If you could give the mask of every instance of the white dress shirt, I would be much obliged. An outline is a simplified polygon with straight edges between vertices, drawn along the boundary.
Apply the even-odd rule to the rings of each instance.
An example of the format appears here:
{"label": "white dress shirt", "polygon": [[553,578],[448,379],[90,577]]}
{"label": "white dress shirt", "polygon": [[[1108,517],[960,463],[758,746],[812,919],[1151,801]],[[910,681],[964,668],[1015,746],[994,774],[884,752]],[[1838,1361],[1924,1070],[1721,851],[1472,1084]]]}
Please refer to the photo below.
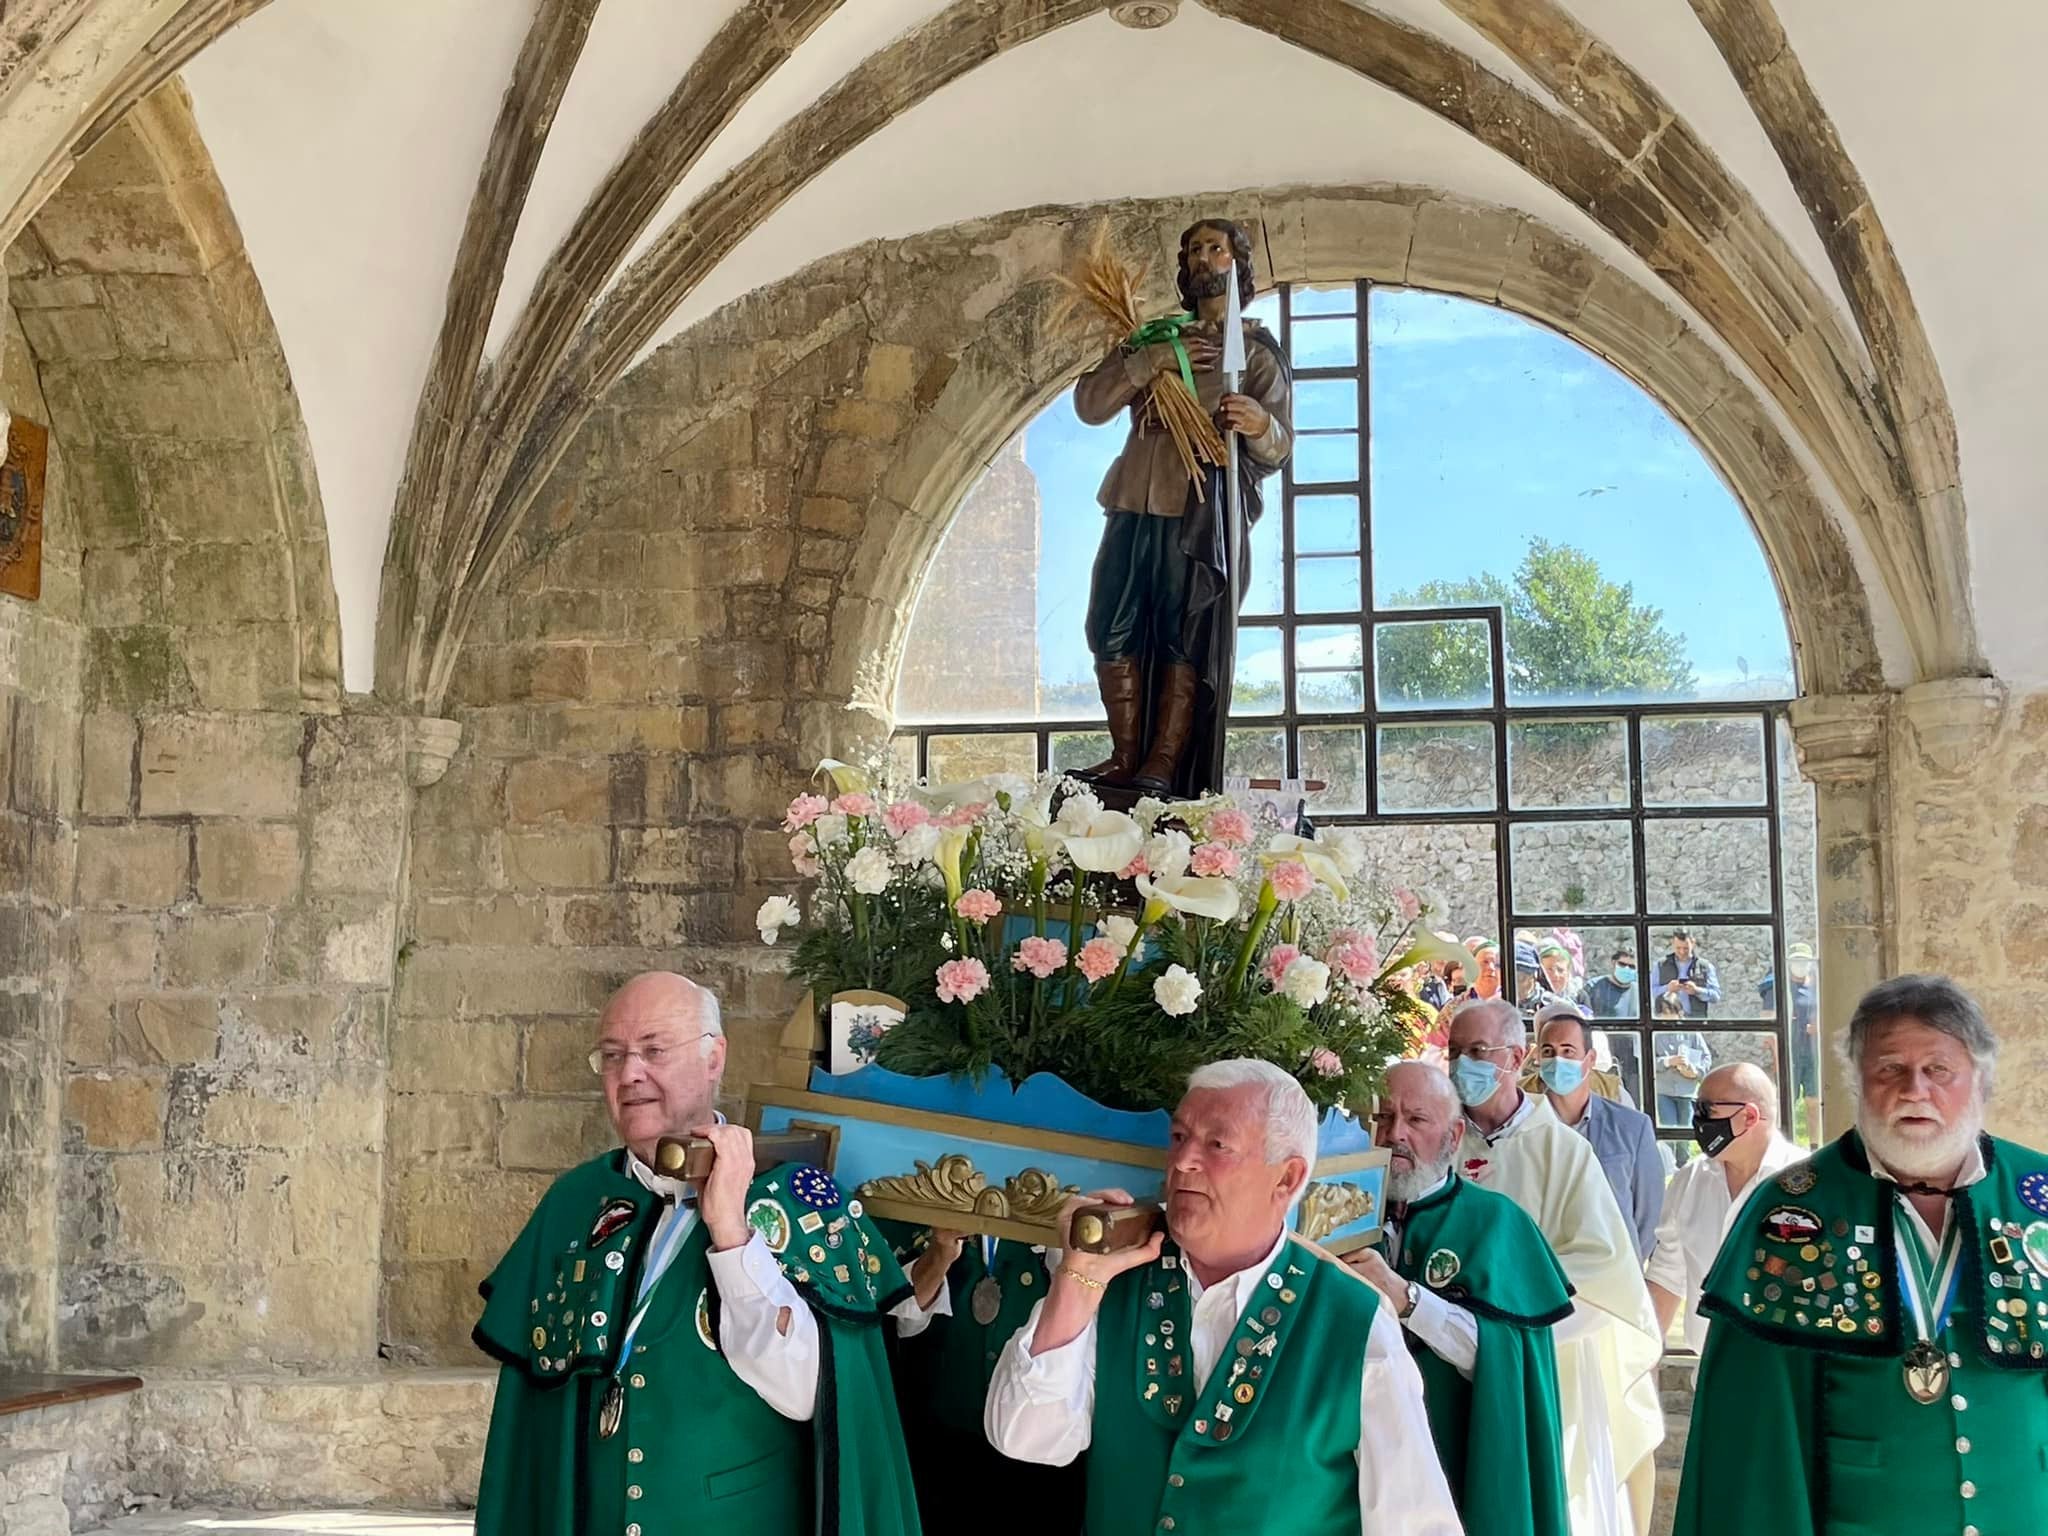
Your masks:
{"label": "white dress shirt", "polygon": [[1756,1172],[1738,1191],[1730,1192],[1724,1163],[1703,1156],[1690,1159],[1670,1179],[1652,1251],[1646,1267],[1646,1280],[1680,1298],[1686,1342],[1695,1353],[1702,1352],[1709,1327],[1707,1319],[1696,1314],[1701,1288],[1715,1261],[1732,1218],[1759,1185],[1801,1158],[1802,1149],[1774,1129]]}
{"label": "white dress shirt", "polygon": [[[1361,1529],[1377,1536],[1461,1536],[1462,1528],[1431,1437],[1420,1377],[1388,1304],[1377,1310],[1367,1338],[1361,1385],[1361,1440],[1356,1452]],[[1069,1343],[1034,1357],[1031,1352],[1044,1304],[1042,1299],[999,1358],[985,1408],[985,1431],[996,1450],[1014,1459],[1052,1465],[1069,1465],[1090,1444],[1096,1381],[1096,1320]],[[1204,1386],[1267,1270],[1278,1260],[1289,1239],[1284,1229],[1263,1260],[1210,1286],[1202,1286],[1191,1265],[1182,1264],[1192,1301],[1191,1344],[1196,1391]]]}
{"label": "white dress shirt", "polygon": [[[1894,1194],[1894,1198],[1901,1214],[1909,1220],[1920,1239],[1925,1253],[1934,1255],[1940,1248],[1942,1235],[1933,1231],[1911,1201],[1904,1194]],[[1987,1176],[1980,1145],[1973,1142],[1955,1183],[1954,1188],[1964,1188],[1979,1182]],[[1873,1175],[1879,1179],[1897,1183],[1901,1179],[1885,1167],[1865,1142],[1865,1152]],[[1951,1203],[1944,1204],[1944,1228],[1947,1212]]]}
{"label": "white dress shirt", "polygon": [[[820,1347],[816,1317],[784,1274],[759,1231],[753,1231],[741,1247],[706,1252],[721,1303],[718,1323],[719,1345],[734,1373],[779,1414],[795,1421],[808,1421],[814,1416]],[[628,1149],[626,1163],[629,1176],[666,1201],[646,1251],[661,1254],[665,1235],[678,1222],[682,1226],[660,1269],[642,1272],[640,1295],[652,1286],[686,1241],[699,1216],[694,1192],[685,1182],[655,1173]],[[891,1311],[904,1337],[923,1331],[932,1316],[951,1311],[944,1286],[931,1312],[920,1309],[913,1294]]]}
{"label": "white dress shirt", "polygon": [[[1469,1310],[1450,1301],[1423,1284],[1411,1281],[1416,1290],[1416,1306],[1401,1324],[1469,1381],[1473,1378],[1479,1344],[1479,1332],[1476,1318]],[[1398,1267],[1405,1235],[1402,1224],[1389,1220],[1387,1244],[1389,1264]],[[1416,1198],[1424,1200],[1446,1186],[1449,1173]]]}

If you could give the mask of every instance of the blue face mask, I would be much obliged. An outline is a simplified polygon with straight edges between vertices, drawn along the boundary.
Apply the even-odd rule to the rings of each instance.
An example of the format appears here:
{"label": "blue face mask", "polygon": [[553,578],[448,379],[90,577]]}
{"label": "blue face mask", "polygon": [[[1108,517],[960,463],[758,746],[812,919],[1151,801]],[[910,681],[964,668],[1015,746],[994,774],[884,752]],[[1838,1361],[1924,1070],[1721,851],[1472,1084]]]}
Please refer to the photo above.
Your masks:
{"label": "blue face mask", "polygon": [[1613,969],[1613,977],[1623,985],[1629,985],[1635,982],[1637,975],[1636,969],[1632,966],[1617,965]]}
{"label": "blue face mask", "polygon": [[1500,1068],[1493,1063],[1461,1057],[1454,1062],[1450,1075],[1455,1089],[1462,1103],[1469,1107],[1484,1103],[1496,1093],[1499,1086]]}
{"label": "blue face mask", "polygon": [[1586,1065],[1583,1060],[1558,1057],[1543,1061],[1539,1069],[1540,1078],[1551,1091],[1561,1094],[1571,1094],[1582,1084],[1586,1075]]}

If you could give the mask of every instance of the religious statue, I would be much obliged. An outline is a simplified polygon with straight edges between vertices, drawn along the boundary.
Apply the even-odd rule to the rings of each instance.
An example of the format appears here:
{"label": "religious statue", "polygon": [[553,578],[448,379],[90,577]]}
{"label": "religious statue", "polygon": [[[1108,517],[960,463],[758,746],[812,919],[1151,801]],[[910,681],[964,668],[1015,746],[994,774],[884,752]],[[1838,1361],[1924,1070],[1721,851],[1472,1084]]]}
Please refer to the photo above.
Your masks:
{"label": "religious statue", "polygon": [[[1077,381],[1076,414],[1092,426],[1130,409],[1130,433],[1098,492],[1106,522],[1093,576],[1085,629],[1108,719],[1112,754],[1080,775],[1151,794],[1193,797],[1222,787],[1223,742],[1235,661],[1236,617],[1249,577],[1249,530],[1261,512],[1260,484],[1286,461],[1292,448],[1290,371],[1277,340],[1258,322],[1242,321],[1242,344],[1231,347],[1227,321],[1255,296],[1250,239],[1234,222],[1208,218],[1187,228],[1180,240],[1178,289],[1186,314],[1144,325]],[[1234,494],[1228,466],[1202,463],[1193,477],[1183,448],[1153,401],[1152,386],[1160,378],[1180,382],[1242,450],[1229,455],[1237,470]],[[1225,370],[1237,357],[1243,357],[1241,383]]]}

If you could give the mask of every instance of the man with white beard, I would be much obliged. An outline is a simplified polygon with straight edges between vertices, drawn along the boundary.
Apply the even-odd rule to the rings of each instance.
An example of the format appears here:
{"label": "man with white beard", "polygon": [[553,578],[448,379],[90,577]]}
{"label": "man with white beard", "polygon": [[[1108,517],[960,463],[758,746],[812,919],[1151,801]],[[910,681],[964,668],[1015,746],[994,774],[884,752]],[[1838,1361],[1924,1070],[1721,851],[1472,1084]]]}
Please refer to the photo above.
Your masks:
{"label": "man with white beard", "polygon": [[1648,1536],[1654,1492],[1654,1453],[1665,1431],[1654,1375],[1663,1349],[1632,1233],[1588,1140],[1560,1120],[1543,1097],[1526,1094],[1518,1083],[1529,1049],[1518,1011],[1503,999],[1467,1002],[1453,1013],[1449,1028],[1450,1078],[1466,1111],[1458,1169],[1464,1178],[1513,1201],[1536,1223],[1574,1289],[1572,1314],[1553,1327],[1573,1536]]}
{"label": "man with white beard", "polygon": [[1369,1246],[1346,1260],[1393,1305],[1423,1381],[1432,1436],[1466,1530],[1494,1536],[1568,1536],[1569,1522],[1552,1325],[1571,1316],[1570,1287],[1538,1228],[1511,1200],[1462,1179],[1451,1167],[1464,1123],[1459,1100],[1447,1077],[1433,1065],[1410,1061],[1390,1067],[1375,1123],[1375,1141],[1389,1150],[1383,1254]]}
{"label": "man with white beard", "polygon": [[1702,1361],[1676,1522],[1677,1536],[1765,1529],[1775,1536],[1894,1536],[1943,1531],[1972,1536],[2018,1536],[2048,1527],[2048,1155],[1982,1133],[1998,1045],[1974,999],[1944,976],[1906,975],[1878,985],[1859,1002],[1844,1041],[1857,1098],[1857,1127],[1757,1190],[1737,1217],[1706,1284],[1700,1309],[1714,1320]]}

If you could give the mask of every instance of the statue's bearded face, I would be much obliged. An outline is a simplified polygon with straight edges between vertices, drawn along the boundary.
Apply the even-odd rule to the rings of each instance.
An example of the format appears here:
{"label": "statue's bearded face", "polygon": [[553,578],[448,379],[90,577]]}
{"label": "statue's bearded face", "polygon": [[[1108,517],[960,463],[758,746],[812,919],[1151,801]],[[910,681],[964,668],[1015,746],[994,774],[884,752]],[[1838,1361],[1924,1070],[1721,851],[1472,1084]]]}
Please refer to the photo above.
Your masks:
{"label": "statue's bearded face", "polygon": [[1184,258],[1186,264],[1190,294],[1196,300],[1225,296],[1236,269],[1235,259],[1228,232],[1205,224],[1196,228],[1189,237]]}

